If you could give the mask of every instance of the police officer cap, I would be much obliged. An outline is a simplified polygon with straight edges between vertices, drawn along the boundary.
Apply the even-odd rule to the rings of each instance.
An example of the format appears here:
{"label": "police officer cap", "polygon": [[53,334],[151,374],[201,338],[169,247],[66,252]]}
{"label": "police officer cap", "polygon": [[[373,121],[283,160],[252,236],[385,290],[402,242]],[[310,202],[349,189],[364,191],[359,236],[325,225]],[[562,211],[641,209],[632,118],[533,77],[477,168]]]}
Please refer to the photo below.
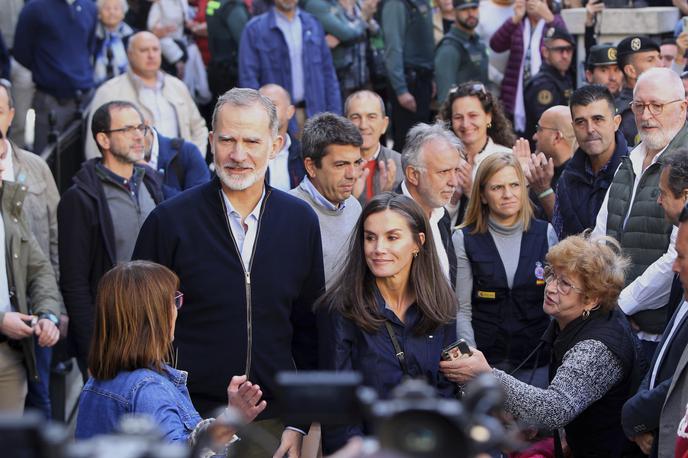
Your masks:
{"label": "police officer cap", "polygon": [[617,64],[617,48],[613,45],[608,43],[591,46],[589,53],[587,64],[588,67],[601,66]]}
{"label": "police officer cap", "polygon": [[660,52],[660,48],[657,42],[650,38],[645,36],[630,36],[623,39],[617,46],[617,58],[620,58],[624,56],[640,52],[655,51]]}
{"label": "police officer cap", "polygon": [[560,39],[564,40],[568,42],[574,47],[576,43],[572,35],[568,33],[565,29],[557,26],[552,26],[545,31],[545,39],[549,40]]}
{"label": "police officer cap", "polygon": [[454,9],[476,8],[479,7],[479,0],[453,0],[453,5]]}

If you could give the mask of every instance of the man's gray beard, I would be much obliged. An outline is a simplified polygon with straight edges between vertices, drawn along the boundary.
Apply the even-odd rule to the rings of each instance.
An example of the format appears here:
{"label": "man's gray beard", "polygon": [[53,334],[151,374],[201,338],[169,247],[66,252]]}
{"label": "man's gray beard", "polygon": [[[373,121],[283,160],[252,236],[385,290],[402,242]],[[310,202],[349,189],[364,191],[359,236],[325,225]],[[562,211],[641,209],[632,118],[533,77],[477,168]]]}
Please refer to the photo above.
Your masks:
{"label": "man's gray beard", "polygon": [[661,129],[655,134],[643,134],[643,130],[639,130],[639,133],[641,141],[645,146],[646,149],[654,150],[656,151],[664,149],[667,146],[680,130],[681,126],[677,128],[671,130],[673,131],[666,131]]}
{"label": "man's gray beard", "polygon": [[216,174],[224,185],[231,190],[236,191],[242,191],[250,187],[258,181],[259,177],[264,178],[268,165],[267,160],[263,170],[255,169],[251,175],[244,177],[240,179],[232,178],[224,168],[216,163],[215,164]]}

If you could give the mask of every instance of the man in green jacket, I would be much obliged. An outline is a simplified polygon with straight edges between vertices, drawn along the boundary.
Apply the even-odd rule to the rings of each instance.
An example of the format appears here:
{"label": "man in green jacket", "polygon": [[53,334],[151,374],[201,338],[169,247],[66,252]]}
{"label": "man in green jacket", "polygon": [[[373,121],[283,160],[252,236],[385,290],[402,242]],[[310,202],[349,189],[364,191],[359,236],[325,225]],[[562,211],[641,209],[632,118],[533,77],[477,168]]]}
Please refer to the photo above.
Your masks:
{"label": "man in green jacket", "polygon": [[208,68],[208,81],[214,100],[237,84],[238,78],[238,53],[240,38],[244,28],[250,17],[246,6],[242,0],[209,0],[206,9],[206,18],[208,33],[208,42],[211,58]]}
{"label": "man in green jacket", "polygon": [[[3,180],[0,184],[0,235],[4,241],[0,246],[0,411],[22,414],[27,390],[27,375],[33,380],[38,381],[34,348],[34,334],[38,339],[38,345],[51,347],[59,340],[59,330],[60,296],[52,266],[29,229],[23,213],[23,204],[28,188],[23,184]],[[0,162],[0,173],[4,170]],[[0,138],[0,142],[5,142],[5,138]]]}
{"label": "man in green jacket", "polygon": [[407,132],[417,123],[430,121],[430,105],[434,90],[433,74],[434,60],[434,47],[432,13],[429,0],[386,0],[383,5],[381,23],[385,45],[385,63],[390,85],[395,96],[391,97],[392,107],[392,121],[394,148],[402,152]]}
{"label": "man in green jacket", "polygon": [[489,83],[488,74],[488,57],[485,45],[475,31],[479,21],[479,5],[478,0],[454,0],[455,15],[456,19],[453,26],[440,42],[435,53],[435,79],[437,87],[437,99],[441,104],[445,101],[452,86],[471,81],[479,81],[486,85]]}

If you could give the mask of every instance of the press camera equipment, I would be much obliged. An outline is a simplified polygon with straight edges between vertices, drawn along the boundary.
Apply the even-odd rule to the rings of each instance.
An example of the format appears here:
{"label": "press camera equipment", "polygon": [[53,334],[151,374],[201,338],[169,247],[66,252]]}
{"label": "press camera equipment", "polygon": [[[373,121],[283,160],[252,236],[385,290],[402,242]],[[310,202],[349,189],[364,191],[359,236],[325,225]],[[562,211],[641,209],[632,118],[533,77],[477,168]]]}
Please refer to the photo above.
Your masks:
{"label": "press camera equipment", "polygon": [[[359,457],[388,456],[412,458],[439,457],[468,458],[482,452],[505,446],[514,448],[515,443],[492,414],[501,408],[502,394],[500,385],[491,375],[485,374],[466,385],[463,400],[438,398],[434,388],[422,380],[406,380],[395,389],[389,399],[380,399],[373,389],[362,386],[362,377],[359,373],[301,372],[277,374],[277,402],[287,424],[307,425],[317,422],[327,425],[353,424],[363,422],[371,427],[372,436],[367,443],[375,445],[373,453],[366,452]],[[74,441],[64,425],[45,422],[40,414],[28,411],[22,418],[0,415],[0,456],[14,458],[199,458],[209,442],[213,430],[201,436],[194,448],[166,442],[150,418],[124,416],[116,432],[82,441]],[[278,445],[274,438],[254,424],[244,425],[238,413],[230,411],[221,416],[212,426],[218,428],[229,426],[238,429],[239,442],[231,445],[229,456],[241,457],[241,447],[251,442],[261,445],[271,457]]]}

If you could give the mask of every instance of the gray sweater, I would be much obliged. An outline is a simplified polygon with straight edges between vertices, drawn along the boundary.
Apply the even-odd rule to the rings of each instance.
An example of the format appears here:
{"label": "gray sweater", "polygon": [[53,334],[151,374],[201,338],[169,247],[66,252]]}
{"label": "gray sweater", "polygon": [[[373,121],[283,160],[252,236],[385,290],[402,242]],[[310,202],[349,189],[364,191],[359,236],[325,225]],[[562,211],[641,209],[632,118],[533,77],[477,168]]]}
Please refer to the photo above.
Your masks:
{"label": "gray sweater", "polygon": [[[471,266],[465,251],[464,236],[462,230],[456,230],[452,237],[457,260],[457,277],[455,290],[459,303],[459,311],[457,317],[457,337],[465,339],[470,345],[475,346],[474,334],[471,322],[472,316],[471,298],[473,283],[473,278]],[[490,219],[488,223],[488,230],[494,240],[506,273],[508,286],[512,287],[520,256],[521,242],[523,230],[521,222],[511,227],[502,226]],[[559,242],[552,226],[548,223],[548,242],[550,247]]]}
{"label": "gray sweater", "polygon": [[326,287],[329,287],[336,274],[338,268],[344,260],[348,250],[349,237],[356,224],[361,213],[361,205],[352,195],[343,202],[344,208],[336,210],[329,209],[312,197],[306,190],[303,183],[288,192],[290,194],[303,200],[309,204],[318,216],[321,234],[323,255],[323,259]]}

